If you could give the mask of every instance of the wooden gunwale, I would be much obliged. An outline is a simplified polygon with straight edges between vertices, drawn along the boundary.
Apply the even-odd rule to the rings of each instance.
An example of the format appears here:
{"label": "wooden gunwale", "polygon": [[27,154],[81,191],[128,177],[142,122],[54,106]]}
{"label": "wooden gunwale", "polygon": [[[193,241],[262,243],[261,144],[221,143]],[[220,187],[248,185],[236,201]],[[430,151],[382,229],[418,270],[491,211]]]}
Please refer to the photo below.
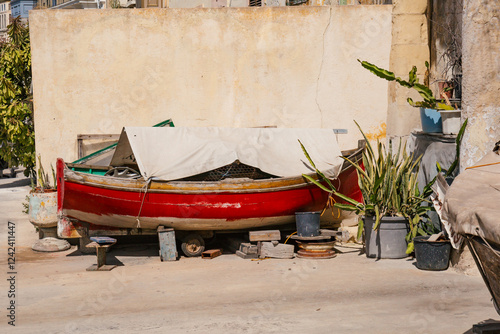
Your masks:
{"label": "wooden gunwale", "polygon": [[[158,181],[152,180],[148,187],[148,193],[173,193],[182,194],[205,193],[251,193],[284,191],[306,187],[314,186],[314,184],[308,182],[301,176],[296,177],[243,181],[238,183],[221,181],[217,182]],[[122,191],[137,192],[145,191],[146,182],[142,179],[137,180],[121,178],[114,178],[73,171],[65,168],[65,181],[102,188]],[[310,175],[317,179],[316,174],[312,173]]]}
{"label": "wooden gunwale", "polygon": [[[255,180],[246,179],[239,181],[219,181],[215,182],[205,181],[160,181],[152,180],[149,185],[147,191],[153,193],[172,193],[183,194],[206,193],[250,193],[273,192],[283,191],[313,186],[315,185],[310,183],[301,175],[292,177]],[[137,179],[115,178],[91,174],[75,171],[65,168],[64,171],[65,181],[86,185],[92,185],[100,188],[132,192],[140,192],[145,190],[146,183],[143,178]],[[364,147],[349,151],[349,158],[355,161],[359,160]],[[66,167],[74,167],[101,169],[107,170],[111,167],[79,165],[66,163]],[[340,172],[341,173],[353,167],[345,160]],[[316,173],[307,174],[317,180],[320,179]]]}

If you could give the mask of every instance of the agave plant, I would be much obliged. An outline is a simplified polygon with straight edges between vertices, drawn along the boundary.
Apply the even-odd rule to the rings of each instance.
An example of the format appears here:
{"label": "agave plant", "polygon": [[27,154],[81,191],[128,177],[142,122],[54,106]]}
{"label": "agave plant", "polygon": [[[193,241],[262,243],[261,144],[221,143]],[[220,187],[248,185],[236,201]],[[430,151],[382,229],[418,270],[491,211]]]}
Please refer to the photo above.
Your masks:
{"label": "agave plant", "polygon": [[[404,87],[415,89],[423,99],[423,101],[414,102],[410,97],[407,100],[409,104],[414,107],[421,107],[433,109],[448,110],[455,110],[452,106],[437,101],[428,85],[419,83],[419,80],[416,74],[417,70],[417,66],[413,66],[410,72],[408,81],[404,80],[399,77],[396,77],[394,73],[378,67],[377,66],[366,61],[359,61],[363,67],[379,77],[391,81],[395,81]],[[427,69],[427,74],[429,71],[429,64],[426,60],[425,65]],[[426,80],[428,83],[428,78],[426,75]]]}
{"label": "agave plant", "polygon": [[[420,220],[431,207],[420,205],[427,201],[419,191],[417,178],[421,157],[415,159],[413,154],[408,155],[405,148],[400,143],[396,152],[393,151],[392,142],[390,142],[387,151],[384,144],[377,141],[377,151],[375,151],[358,124],[356,123],[366,142],[366,149],[363,154],[362,163],[352,161],[347,158],[343,158],[356,168],[358,176],[358,183],[363,196],[363,202],[359,202],[338,192],[332,184],[321,172],[317,170],[305,147],[300,143],[307,158],[322,181],[317,180],[305,174],[302,176],[322,189],[330,193],[330,197],[335,195],[347,203],[334,203],[335,207],[343,210],[352,211],[359,215],[375,217],[374,229],[378,229],[382,216],[401,216],[409,219],[410,231],[407,236],[407,240],[410,241],[407,253],[413,252],[413,239],[417,234]],[[364,225],[361,217],[358,226],[358,238],[360,238]]]}

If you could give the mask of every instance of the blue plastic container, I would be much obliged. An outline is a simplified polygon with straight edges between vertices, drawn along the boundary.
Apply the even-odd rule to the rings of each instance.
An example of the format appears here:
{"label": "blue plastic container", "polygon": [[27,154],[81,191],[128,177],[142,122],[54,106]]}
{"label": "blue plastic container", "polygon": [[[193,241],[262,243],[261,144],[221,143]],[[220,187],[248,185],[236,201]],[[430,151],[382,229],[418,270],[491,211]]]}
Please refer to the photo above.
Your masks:
{"label": "blue plastic container", "polygon": [[296,219],[297,235],[300,237],[311,237],[319,235],[320,223],[320,218],[321,212],[295,212]]}
{"label": "blue plastic container", "polygon": [[442,121],[440,112],[438,110],[420,107],[420,114],[423,132],[432,133],[442,133]]}

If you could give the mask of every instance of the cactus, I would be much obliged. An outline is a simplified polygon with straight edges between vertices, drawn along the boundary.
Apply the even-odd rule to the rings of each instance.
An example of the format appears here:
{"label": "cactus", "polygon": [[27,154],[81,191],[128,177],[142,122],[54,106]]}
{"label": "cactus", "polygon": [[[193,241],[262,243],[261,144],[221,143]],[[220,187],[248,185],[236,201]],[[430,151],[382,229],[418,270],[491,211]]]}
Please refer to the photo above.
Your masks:
{"label": "cactus", "polygon": [[[404,87],[415,89],[424,100],[415,102],[409,97],[407,100],[409,104],[414,107],[420,107],[445,110],[453,110],[454,108],[443,103],[437,102],[430,88],[426,85],[420,83],[416,74],[417,70],[417,66],[413,66],[409,73],[409,77],[408,81],[404,80],[399,77],[396,77],[394,73],[378,67],[377,66],[366,61],[362,61],[358,60],[364,68],[381,78],[390,81],[395,81]],[[426,81],[428,85],[429,64],[426,60],[425,65],[427,69],[426,74]]]}

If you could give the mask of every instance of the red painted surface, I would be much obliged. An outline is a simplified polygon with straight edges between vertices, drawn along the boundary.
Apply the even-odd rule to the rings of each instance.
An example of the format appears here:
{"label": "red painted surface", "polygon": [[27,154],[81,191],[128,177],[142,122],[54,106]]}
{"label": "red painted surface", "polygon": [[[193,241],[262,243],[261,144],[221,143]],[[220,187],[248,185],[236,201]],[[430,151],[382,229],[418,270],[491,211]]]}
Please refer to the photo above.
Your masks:
{"label": "red painted surface", "polygon": [[64,196],[64,192],[65,188],[64,187],[65,183],[64,176],[64,171],[65,165],[63,159],[59,158],[58,157],[56,164],[56,176],[57,182],[58,202],[57,206],[58,214],[61,215],[62,213],[62,209]]}
{"label": "red painted surface", "polygon": [[[161,193],[151,193],[124,191],[103,188],[71,182],[64,179],[64,164],[63,160],[58,160],[57,169],[59,209],[71,209],[99,215],[124,215],[134,217],[138,215],[143,197],[145,197],[140,217],[164,217],[210,219],[224,219],[236,221],[240,219],[274,217],[294,215],[296,211],[319,211],[323,209],[327,199],[328,194],[313,184],[308,184],[301,188],[288,190],[238,194],[234,193],[211,193],[189,194]],[[340,174],[334,184],[340,192],[358,201],[362,201],[362,195],[359,189],[356,169],[350,168]],[[74,225],[70,222],[64,219],[60,224],[60,230],[64,231],[62,237],[74,236]],[[89,222],[91,230],[102,229],[102,227]]]}
{"label": "red painted surface", "polygon": [[[363,202],[363,198],[358,182],[358,178],[357,173],[355,168],[351,166],[346,170],[339,175],[338,179],[334,180],[334,185],[340,193],[349,197],[359,202]],[[348,203],[335,196],[334,197],[335,201],[341,203],[347,204]],[[364,169],[362,162],[360,162],[363,169]]]}
{"label": "red painted surface", "polygon": [[271,217],[292,215],[297,211],[314,211],[323,210],[328,194],[314,185],[308,185],[303,188],[284,191],[239,194],[231,193],[211,193],[189,194],[159,193],[129,192],[102,188],[74,183],[66,181],[63,207],[68,210],[73,209],[99,215],[114,215],[137,216],[144,196],[144,202],[140,217],[162,217],[235,220],[259,217]]}

